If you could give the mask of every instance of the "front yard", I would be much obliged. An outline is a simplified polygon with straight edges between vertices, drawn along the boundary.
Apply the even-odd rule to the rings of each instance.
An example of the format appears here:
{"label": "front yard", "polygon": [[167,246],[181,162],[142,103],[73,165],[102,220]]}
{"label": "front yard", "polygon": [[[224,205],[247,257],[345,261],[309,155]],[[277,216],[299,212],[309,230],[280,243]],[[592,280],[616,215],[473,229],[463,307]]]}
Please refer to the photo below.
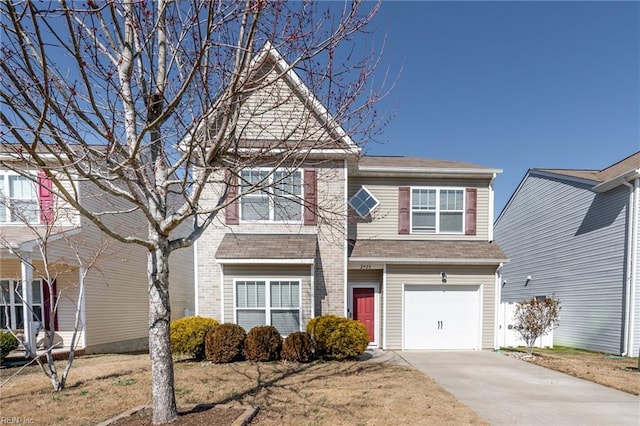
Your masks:
{"label": "front yard", "polygon": [[[184,406],[205,403],[228,403],[260,406],[260,411],[251,424],[270,425],[361,425],[396,424],[487,424],[484,420],[423,374],[404,366],[367,362],[320,362],[311,364],[255,363],[244,362],[232,364],[216,365],[205,362],[176,362],[176,392],[179,404]],[[32,424],[74,424],[93,425],[134,407],[150,403],[150,379],[148,355],[104,355],[100,356],[84,356],[75,360],[66,391],[53,393],[46,378],[35,368],[31,367],[0,389],[2,397],[2,415],[33,420]],[[16,370],[3,368],[0,372],[1,382]]]}
{"label": "front yard", "polygon": [[[595,352],[563,347],[556,347],[552,349],[547,348],[543,349],[535,348],[533,357],[527,357],[521,358],[529,362],[616,389],[636,395],[640,395],[640,372],[638,372],[638,358],[621,357]],[[505,353],[512,352],[525,352],[524,348],[512,349],[504,348]]]}

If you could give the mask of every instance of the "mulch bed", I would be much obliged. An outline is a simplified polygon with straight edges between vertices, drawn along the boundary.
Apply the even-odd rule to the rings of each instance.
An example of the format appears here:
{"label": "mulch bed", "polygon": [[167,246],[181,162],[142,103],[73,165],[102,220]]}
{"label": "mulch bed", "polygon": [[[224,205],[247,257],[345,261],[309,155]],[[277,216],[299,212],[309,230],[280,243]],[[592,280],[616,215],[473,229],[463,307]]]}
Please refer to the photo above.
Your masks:
{"label": "mulch bed", "polygon": [[[253,407],[244,407],[228,405],[222,405],[204,404],[188,409],[179,409],[179,415],[178,419],[172,422],[171,425],[216,426],[240,426],[247,425],[255,415],[257,413],[257,409]],[[143,407],[134,409],[106,422],[100,424],[99,426],[153,426],[152,408],[148,407]]]}

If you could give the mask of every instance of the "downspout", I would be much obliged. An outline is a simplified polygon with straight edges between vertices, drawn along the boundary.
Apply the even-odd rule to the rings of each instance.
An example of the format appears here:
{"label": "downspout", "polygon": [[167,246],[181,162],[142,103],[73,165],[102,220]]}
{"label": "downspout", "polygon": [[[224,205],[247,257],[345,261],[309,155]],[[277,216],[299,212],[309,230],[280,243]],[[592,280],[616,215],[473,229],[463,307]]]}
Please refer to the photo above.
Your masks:
{"label": "downspout", "polygon": [[625,282],[625,316],[623,338],[623,349],[622,356],[630,356],[632,349],[630,345],[632,338],[632,328],[631,320],[633,316],[633,305],[632,290],[635,286],[636,275],[635,270],[635,256],[637,252],[637,240],[636,236],[637,226],[637,208],[636,203],[637,199],[635,191],[638,187],[639,179],[635,179],[635,187],[624,179],[620,182],[630,189],[627,216],[628,216],[627,251],[627,270]]}
{"label": "downspout", "polygon": [[494,219],[494,200],[495,196],[494,191],[494,182],[497,176],[497,173],[494,173],[489,183],[489,203],[488,226],[488,241],[493,241],[494,237],[493,227]]}
{"label": "downspout", "polygon": [[503,267],[504,263],[500,263],[495,273],[495,286],[494,293],[495,297],[494,310],[494,350],[499,350],[499,334],[501,331],[499,328],[500,324],[499,317],[499,308],[501,304],[501,288],[502,276],[501,271]]}

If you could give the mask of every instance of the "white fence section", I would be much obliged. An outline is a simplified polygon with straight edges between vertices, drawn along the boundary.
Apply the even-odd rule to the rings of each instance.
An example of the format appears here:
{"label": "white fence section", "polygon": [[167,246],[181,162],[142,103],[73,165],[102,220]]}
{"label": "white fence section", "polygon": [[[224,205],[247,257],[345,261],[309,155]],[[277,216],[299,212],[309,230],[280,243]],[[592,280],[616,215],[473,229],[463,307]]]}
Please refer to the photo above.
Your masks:
{"label": "white fence section", "polygon": [[[515,303],[508,303],[504,302],[499,305],[498,312],[498,347],[510,347],[525,346],[525,343],[522,339],[519,333],[514,326]],[[538,339],[535,343],[535,347],[553,347],[553,329],[552,331]]]}

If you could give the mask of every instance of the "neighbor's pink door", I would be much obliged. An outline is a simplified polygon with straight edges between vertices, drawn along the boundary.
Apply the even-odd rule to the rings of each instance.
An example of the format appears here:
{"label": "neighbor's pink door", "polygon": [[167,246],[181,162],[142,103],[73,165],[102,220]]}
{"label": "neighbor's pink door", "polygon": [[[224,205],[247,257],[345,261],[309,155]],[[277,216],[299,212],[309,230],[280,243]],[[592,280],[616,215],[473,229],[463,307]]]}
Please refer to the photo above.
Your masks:
{"label": "neighbor's pink door", "polygon": [[353,318],[357,320],[363,324],[367,330],[370,342],[374,342],[375,331],[374,330],[375,317],[374,302],[374,288],[353,288],[352,301],[353,299]]}

